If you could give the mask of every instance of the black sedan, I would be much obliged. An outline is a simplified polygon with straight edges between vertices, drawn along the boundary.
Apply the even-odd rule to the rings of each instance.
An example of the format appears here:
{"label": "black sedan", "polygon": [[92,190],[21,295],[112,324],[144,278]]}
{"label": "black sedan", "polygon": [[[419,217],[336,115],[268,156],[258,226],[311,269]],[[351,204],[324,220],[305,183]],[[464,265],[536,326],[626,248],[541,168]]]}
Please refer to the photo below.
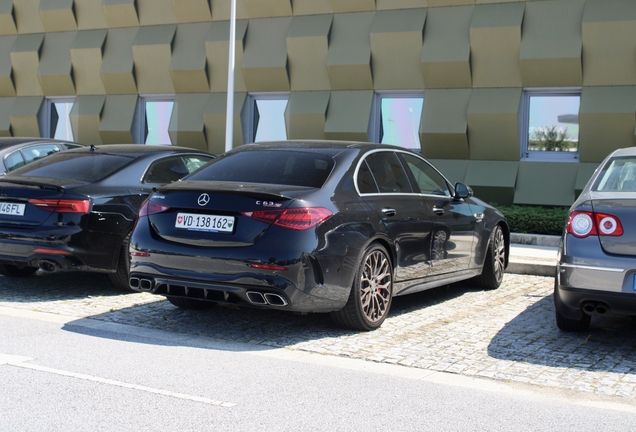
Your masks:
{"label": "black sedan", "polygon": [[20,168],[0,178],[0,274],[11,277],[31,275],[40,268],[45,271],[72,270],[107,272],[116,285],[128,289],[128,240],[141,205],[155,187],[177,180],[199,168],[214,157],[210,154],[180,147],[131,145],[108,145],[99,147],[83,147],[54,154]]}
{"label": "black sedan", "polygon": [[0,139],[0,176],[48,155],[62,151],[83,146],[82,144],[54,139],[38,138],[4,137]]}
{"label": "black sedan", "polygon": [[453,186],[440,172],[418,154],[392,146],[363,143],[309,142],[275,142],[244,145],[217,158],[204,168],[177,183],[158,188],[143,206],[130,243],[132,289],[166,296],[174,305],[184,308],[204,309],[218,302],[302,312],[330,312],[338,324],[352,329],[371,330],[380,326],[388,314],[393,297],[472,278],[483,287],[493,289],[500,285],[508,257],[509,229],[502,213],[472,196],[472,190],[461,182]]}

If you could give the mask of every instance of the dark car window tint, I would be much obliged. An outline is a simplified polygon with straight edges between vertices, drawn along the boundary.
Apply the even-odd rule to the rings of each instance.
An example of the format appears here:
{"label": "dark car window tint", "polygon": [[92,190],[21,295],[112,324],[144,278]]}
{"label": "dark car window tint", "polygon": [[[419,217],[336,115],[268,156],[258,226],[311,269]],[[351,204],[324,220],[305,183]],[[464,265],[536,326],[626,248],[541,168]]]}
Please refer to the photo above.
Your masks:
{"label": "dark car window tint", "polygon": [[365,159],[369,166],[372,174],[381,193],[411,193],[412,191],[407,175],[395,153],[385,151],[373,153]]}
{"label": "dark car window tint", "polygon": [[425,161],[412,155],[402,154],[403,157],[415,180],[416,181],[421,193],[428,194],[450,196],[451,194],[447,183],[443,177],[429,164]]}
{"label": "dark car window tint", "polygon": [[5,164],[7,171],[11,171],[16,169],[24,165],[25,163],[24,159],[21,154],[20,151],[15,151],[7,156],[5,159]]}
{"label": "dark car window tint", "polygon": [[213,160],[210,164],[188,178],[193,180],[216,181],[226,181],[252,183],[265,183],[298,186],[305,186],[318,188],[322,186],[331,172],[334,165],[333,159],[328,156],[316,153],[290,151],[292,150],[278,151],[256,150],[233,153],[225,157]]}
{"label": "dark car window tint", "polygon": [[367,164],[364,160],[360,166],[358,173],[357,180],[358,189],[361,194],[372,193],[378,193],[378,190]]}
{"label": "dark car window tint", "polygon": [[92,154],[80,153],[69,153],[63,152],[27,165],[14,171],[15,175],[42,177],[73,180],[84,182],[93,182],[101,180],[113,173],[131,161],[131,157],[116,155],[112,155],[97,153]]}
{"label": "dark car window tint", "polygon": [[636,158],[631,157],[612,158],[603,168],[596,183],[593,188],[594,191],[601,191],[636,192]]}
{"label": "dark car window tint", "polygon": [[152,183],[167,184],[178,180],[202,166],[209,161],[209,158],[197,157],[190,157],[174,156],[161,159],[152,163],[148,169],[141,183]]}

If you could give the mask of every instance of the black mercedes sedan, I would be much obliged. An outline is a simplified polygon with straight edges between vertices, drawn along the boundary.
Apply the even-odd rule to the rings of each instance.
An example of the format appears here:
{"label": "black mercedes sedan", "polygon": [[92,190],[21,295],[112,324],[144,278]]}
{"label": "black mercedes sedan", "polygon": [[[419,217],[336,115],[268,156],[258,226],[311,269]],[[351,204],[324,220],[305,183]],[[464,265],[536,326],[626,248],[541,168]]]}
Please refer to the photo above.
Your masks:
{"label": "black mercedes sedan", "polygon": [[418,154],[393,146],[366,143],[285,141],[244,145],[217,158],[205,167],[180,181],[157,189],[142,206],[130,243],[130,284],[133,289],[166,296],[171,303],[182,308],[205,309],[218,302],[300,312],[329,312],[340,326],[360,330],[371,330],[380,326],[387,316],[394,296],[412,293],[471,278],[480,286],[493,290],[500,285],[508,259],[509,229],[503,215],[496,209],[472,196],[472,190],[461,182],[453,186],[438,170]]}
{"label": "black mercedes sedan", "polygon": [[95,271],[108,273],[113,283],[129,290],[128,265],[128,240],[141,205],[155,187],[177,180],[201,167],[214,157],[210,154],[183,147],[134,145],[130,144],[83,147],[53,154],[17,169],[0,178],[0,274],[10,277],[29,276],[40,268],[45,271],[68,270]]}

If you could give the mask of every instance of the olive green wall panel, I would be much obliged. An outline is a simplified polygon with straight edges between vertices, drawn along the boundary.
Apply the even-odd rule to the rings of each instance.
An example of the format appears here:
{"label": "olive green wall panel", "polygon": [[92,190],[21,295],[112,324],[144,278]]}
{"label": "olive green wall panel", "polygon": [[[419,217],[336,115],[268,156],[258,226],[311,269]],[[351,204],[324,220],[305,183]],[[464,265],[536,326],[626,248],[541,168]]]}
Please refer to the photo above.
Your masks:
{"label": "olive green wall panel", "polygon": [[102,112],[106,101],[106,96],[102,95],[98,96],[80,96],[76,97],[70,115],[70,119],[74,140],[86,144],[102,144],[102,139],[99,132]]}
{"label": "olive green wall panel", "polygon": [[370,140],[369,135],[370,118],[374,95],[373,91],[332,91],[330,98],[325,127],[325,139],[361,141],[366,142]]}
{"label": "olive green wall panel", "polygon": [[376,11],[376,0],[331,0],[332,6],[335,13],[359,12],[370,11]]}
{"label": "olive green wall panel", "polygon": [[17,40],[17,36],[0,36],[0,97],[13,96],[17,95],[13,79],[13,75],[11,57],[11,52],[15,42]]}
{"label": "olive green wall panel", "polygon": [[428,6],[432,8],[437,7],[459,6],[466,5],[474,5],[476,0],[428,0]]}
{"label": "olive green wall panel", "polygon": [[176,95],[173,109],[168,130],[172,144],[182,146],[203,150],[207,150],[207,146],[203,116],[210,96],[208,93],[196,94],[186,94]]}
{"label": "olive green wall panel", "polygon": [[376,8],[378,11],[383,10],[406,9],[424,8],[427,7],[427,0],[376,0]]}
{"label": "olive green wall panel", "polygon": [[44,39],[44,34],[39,33],[37,34],[30,34],[18,35],[11,52],[11,62],[13,70],[14,83],[17,96],[41,96],[43,93],[38,76],[38,72],[40,60],[40,52]]}
{"label": "olive green wall panel", "polygon": [[634,133],[636,125],[636,87],[627,86],[623,87],[583,87],[579,117],[579,145],[581,162],[597,163],[602,161],[609,153],[618,148],[634,146]]}
{"label": "olive green wall panel", "polygon": [[136,0],[102,0],[103,12],[109,28],[115,28],[137,26],[139,25],[139,20],[137,4]]}
{"label": "olive green wall panel", "polygon": [[44,28],[46,32],[57,32],[77,30],[77,23],[74,11],[74,0],[45,0],[40,2],[39,12]]}
{"label": "olive green wall panel", "polygon": [[10,115],[11,115],[15,98],[11,97],[0,97],[0,136],[5,137],[12,136],[11,131]]}
{"label": "olive green wall panel", "polygon": [[[230,12],[231,0],[211,0],[212,19],[215,21],[219,21],[230,20]],[[245,0],[236,0],[236,19],[248,19],[249,17]]]}
{"label": "olive green wall panel", "polygon": [[470,23],[474,9],[473,5],[449,8],[429,8],[424,34],[424,41],[421,56],[421,67],[425,88],[468,88],[472,87],[470,56]]}
{"label": "olive green wall panel", "polygon": [[292,9],[291,0],[244,0],[250,18],[266,18],[275,17],[292,16]]}
{"label": "olive green wall panel", "polygon": [[172,55],[172,46],[176,31],[176,25],[159,25],[155,26],[141,26],[132,48],[135,68],[135,73],[139,94],[174,94],[175,90],[170,72],[171,59]]}
{"label": "olive green wall panel", "polygon": [[289,64],[290,85],[292,91],[326,90],[330,90],[329,76],[327,70],[327,58],[329,46],[329,36],[333,15],[314,15],[312,16],[297,16],[293,18],[287,40],[287,49]]}
{"label": "olive green wall panel", "polygon": [[104,13],[102,2],[98,0],[74,0],[74,8],[78,29],[83,30],[104,29],[108,27]]}
{"label": "olive green wall panel", "polygon": [[297,16],[300,15],[308,15],[329,14],[334,12],[331,0],[292,0],[292,6],[293,14]]}
{"label": "olive green wall panel", "polygon": [[436,168],[440,170],[449,181],[453,184],[460,182],[464,182],[468,167],[470,161],[466,160],[433,159],[430,159],[430,162],[433,163]]}
{"label": "olive green wall panel", "polygon": [[137,8],[140,24],[141,26],[148,25],[177,24],[177,19],[173,0],[136,0],[137,4]]}
{"label": "olive green wall panel", "polygon": [[515,188],[519,167],[519,162],[507,161],[480,161],[474,160],[469,162],[464,182],[472,188],[476,196],[488,203],[495,203],[499,205],[512,205],[514,201]]}
{"label": "olive green wall panel", "polygon": [[14,17],[17,24],[17,29],[20,34],[39,33],[46,31],[39,14],[39,8],[41,0],[14,0],[13,9],[14,7]]}
{"label": "olive green wall panel", "polygon": [[12,0],[0,0],[0,36],[5,35],[16,35],[18,31],[17,30],[17,25],[14,16],[14,9]]}
{"label": "olive green wall panel", "polygon": [[[208,147],[208,151],[217,154],[225,153],[225,139],[227,104],[227,93],[211,93],[203,116]],[[241,123],[241,111],[244,105],[247,95],[245,92],[234,93],[234,108],[232,140],[234,148],[244,144],[244,140],[243,131]]]}
{"label": "olive green wall panel", "polygon": [[41,108],[42,107],[43,97],[35,96],[30,97],[19,97],[15,99],[10,117],[11,128],[13,136],[33,137],[37,137],[41,136],[38,120],[38,115]]}
{"label": "olive green wall panel", "polygon": [[[213,22],[205,42],[207,60],[208,76],[211,92],[227,92],[228,80],[229,35],[229,22]],[[235,58],[234,91],[243,92],[247,91],[241,65],[243,61],[244,45],[245,37],[248,26],[248,20],[238,20],[236,23]]]}
{"label": "olive green wall panel", "polygon": [[281,18],[273,18],[251,19],[249,23],[249,28],[246,38],[242,66],[245,83],[248,91],[253,92],[265,92],[290,91],[290,85],[288,71],[288,61],[286,43],[286,38],[290,29],[292,20],[291,16]]}
{"label": "olive green wall panel", "polygon": [[473,87],[518,87],[522,85],[519,57],[521,40],[521,29],[524,13],[525,3],[511,3],[506,4],[480,5],[476,6],[472,17],[470,32]]}
{"label": "olive green wall panel", "polygon": [[177,22],[182,23],[205,22],[210,21],[212,17],[210,5],[210,0],[172,0],[176,16]]}
{"label": "olive green wall panel", "polygon": [[191,24],[178,24],[175,36],[170,66],[170,72],[175,91],[178,93],[187,93],[208,92],[210,88],[207,71],[206,46],[206,40],[210,30],[212,23],[193,23]]}
{"label": "olive green wall panel", "polygon": [[469,159],[467,112],[471,94],[471,89],[451,89],[443,90],[427,90],[425,94],[419,133],[422,153],[426,158],[449,159]]}
{"label": "olive green wall panel", "polygon": [[631,85],[636,85],[636,27],[636,2],[629,0],[587,0],[583,16],[582,32],[583,42],[583,66],[584,86]]}
{"label": "olive green wall panel", "polygon": [[47,96],[64,96],[75,95],[75,87],[73,79],[71,55],[71,48],[75,40],[77,33],[75,30],[70,32],[66,32],[46,33],[42,47],[38,72],[38,76],[43,93]]}
{"label": "olive green wall panel", "polygon": [[329,106],[330,92],[326,91],[313,91],[309,92],[291,92],[285,113],[285,121],[288,139],[325,139],[326,114]]}
{"label": "olive green wall panel", "polygon": [[569,206],[574,202],[575,196],[575,183],[579,164],[573,163],[539,162],[520,162],[516,185],[514,201],[515,204]]}
{"label": "olive green wall panel", "polygon": [[524,87],[552,87],[579,86],[583,85],[582,62],[581,58],[582,47],[581,22],[585,0],[562,0],[557,2],[534,2],[526,4],[523,26],[522,39],[520,50],[520,61],[522,80]]}
{"label": "olive green wall panel", "polygon": [[370,36],[372,59],[372,70],[375,90],[394,90],[423,88],[423,80],[420,60],[422,49],[424,24],[426,19],[426,9],[418,10],[407,10],[381,11],[376,13],[371,27]]}
{"label": "olive green wall panel", "polygon": [[137,88],[134,71],[134,62],[132,48],[134,42],[137,36],[138,30],[137,26],[128,28],[116,29],[109,29],[104,47],[101,71],[101,78],[107,93],[110,94],[137,94]]}
{"label": "olive green wall panel", "polygon": [[520,157],[518,119],[518,112],[522,93],[520,88],[511,88],[509,89],[474,89],[471,94],[467,113],[468,131],[470,151],[470,159],[479,160],[503,160],[518,161]]}
{"label": "olive green wall panel", "polygon": [[133,143],[134,141],[132,130],[134,117],[136,110],[138,95],[110,95],[106,97],[102,113],[99,129],[99,134],[103,144],[126,143]]}
{"label": "olive green wall panel", "polygon": [[356,14],[336,14],[334,17],[330,37],[330,42],[327,60],[327,67],[332,90],[354,90],[373,89],[373,78],[371,68],[371,48],[369,35],[375,13],[360,13]]}
{"label": "olive green wall panel", "polygon": [[78,31],[70,51],[73,70],[73,76],[77,95],[101,95],[107,93],[101,78],[102,54],[106,39],[107,33],[107,29],[90,30]]}
{"label": "olive green wall panel", "polygon": [[577,198],[580,194],[594,173],[595,170],[599,167],[599,163],[579,163],[579,165],[575,182],[575,198]]}

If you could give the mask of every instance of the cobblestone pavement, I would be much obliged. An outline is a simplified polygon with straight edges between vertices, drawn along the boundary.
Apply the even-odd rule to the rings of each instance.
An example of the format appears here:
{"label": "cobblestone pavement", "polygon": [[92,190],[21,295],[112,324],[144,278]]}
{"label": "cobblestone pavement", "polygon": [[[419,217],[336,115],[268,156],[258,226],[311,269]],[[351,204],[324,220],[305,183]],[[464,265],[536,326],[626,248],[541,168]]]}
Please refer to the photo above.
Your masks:
{"label": "cobblestone pavement", "polygon": [[[208,311],[189,311],[178,309],[159,297],[146,294],[122,292],[113,287],[106,276],[90,274],[53,274],[21,279],[0,278],[0,306],[53,313],[74,317],[100,320],[258,345],[262,348],[275,347],[396,364],[403,366],[506,381],[512,381],[627,398],[636,398],[636,319],[593,319],[590,331],[582,334],[569,334],[558,331],[554,323],[552,299],[553,278],[507,274],[501,287],[494,291],[483,291],[466,284],[458,284],[394,299],[391,314],[379,330],[362,334],[334,327],[326,314],[297,315],[283,312],[221,306]],[[69,325],[67,329],[78,332],[81,327]]]}

